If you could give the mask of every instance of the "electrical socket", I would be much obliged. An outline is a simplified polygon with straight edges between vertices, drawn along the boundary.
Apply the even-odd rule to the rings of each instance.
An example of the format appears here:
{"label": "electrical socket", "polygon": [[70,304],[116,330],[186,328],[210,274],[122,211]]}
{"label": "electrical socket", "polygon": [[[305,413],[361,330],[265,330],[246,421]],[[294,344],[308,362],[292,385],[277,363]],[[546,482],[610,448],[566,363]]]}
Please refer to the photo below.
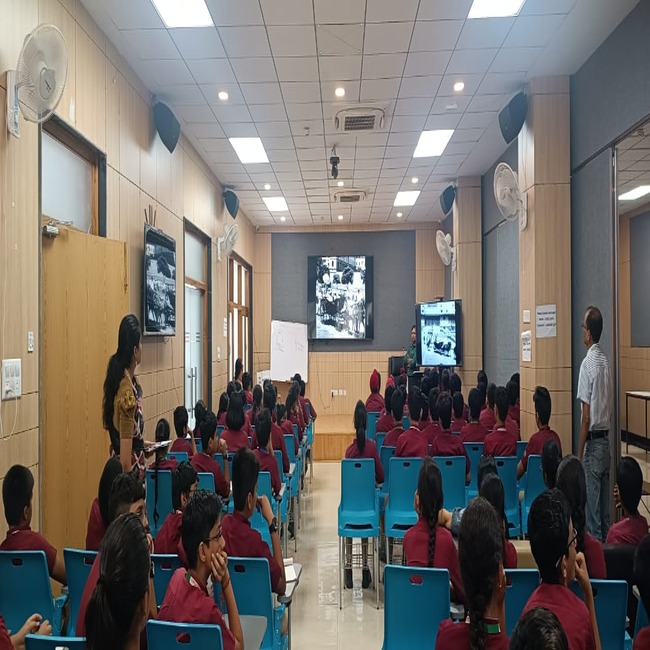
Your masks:
{"label": "electrical socket", "polygon": [[342,395],[345,396],[347,396],[347,392],[346,389],[343,389],[342,391]]}
{"label": "electrical socket", "polygon": [[331,389],[331,397],[337,396],[337,389]]}
{"label": "electrical socket", "polygon": [[34,332],[29,330],[28,335],[28,342],[27,349],[28,353],[32,353],[34,352],[35,342]]}
{"label": "electrical socket", "polygon": [[21,359],[4,359],[2,362],[2,400],[15,399],[21,397],[22,391],[22,378]]}

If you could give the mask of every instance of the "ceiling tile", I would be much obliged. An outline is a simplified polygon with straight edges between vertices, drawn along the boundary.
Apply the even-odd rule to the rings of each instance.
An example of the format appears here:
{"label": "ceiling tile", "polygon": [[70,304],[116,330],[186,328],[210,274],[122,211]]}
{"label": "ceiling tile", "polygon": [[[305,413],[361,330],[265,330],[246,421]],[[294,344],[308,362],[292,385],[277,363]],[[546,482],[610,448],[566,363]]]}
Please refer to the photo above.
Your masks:
{"label": "ceiling tile", "polygon": [[222,42],[225,48],[229,58],[260,57],[266,57],[271,56],[271,52],[265,27],[261,26],[233,27],[225,27],[219,26],[219,34]]}
{"label": "ceiling tile", "polygon": [[281,89],[284,101],[294,103],[304,103],[320,101],[321,97],[320,84],[316,82],[282,82]]}
{"label": "ceiling tile", "polygon": [[424,21],[418,21],[416,22],[410,47],[410,52],[425,52],[445,50],[453,50],[456,46],[456,44],[464,24],[463,20],[446,20]]}
{"label": "ceiling tile", "polygon": [[513,73],[489,73],[485,75],[478,88],[478,94],[513,94],[522,90],[525,79],[525,73],[521,72]]}
{"label": "ceiling tile", "polygon": [[391,121],[390,126],[390,133],[402,133],[407,132],[422,131],[427,118],[426,114],[422,115],[408,116],[394,116]]}
{"label": "ceiling tile", "polygon": [[180,106],[176,107],[174,112],[176,116],[188,123],[213,123],[215,120],[215,116],[210,108],[207,104],[200,106]]}
{"label": "ceiling tile", "polygon": [[467,112],[471,113],[480,112],[490,112],[499,111],[507,104],[510,99],[510,95],[498,95],[477,95],[472,99],[467,108]]}
{"label": "ceiling tile", "polygon": [[230,105],[224,104],[219,106],[213,106],[213,110],[215,115],[222,126],[227,123],[240,122],[251,122],[253,121],[250,113],[246,106],[238,105]]}
{"label": "ceiling tile", "polygon": [[432,104],[432,98],[410,98],[408,99],[398,99],[395,108],[394,115],[410,116],[415,115],[419,115],[426,117],[428,114]]}
{"label": "ceiling tile", "polygon": [[202,84],[235,83],[236,79],[228,59],[207,59],[191,60],[187,61],[187,65],[197,83]]}
{"label": "ceiling tile", "polygon": [[224,137],[220,138],[200,138],[199,141],[203,148],[207,152],[220,152],[233,151],[232,147],[229,141]]}
{"label": "ceiling tile", "polygon": [[[359,89],[360,85],[359,81],[323,81],[321,84],[321,94],[324,104],[329,104],[332,109],[340,107],[358,101],[360,92]],[[341,98],[337,97],[335,92],[338,87],[343,87],[345,91],[345,96]]]}
{"label": "ceiling tile", "polygon": [[314,19],[312,3],[301,0],[260,0],[264,21],[268,25],[283,25],[300,24],[304,25],[313,23]]}
{"label": "ceiling tile", "polygon": [[279,83],[241,83],[240,88],[243,96],[248,105],[281,103],[283,101]]}
{"label": "ceiling tile", "polygon": [[485,131],[485,128],[459,128],[454,134],[454,142],[458,143],[463,142],[477,142],[481,138]]}
{"label": "ceiling tile", "polygon": [[287,116],[284,104],[261,104],[259,105],[249,105],[249,110],[254,122],[257,123],[285,121],[287,120]]}
{"label": "ceiling tile", "polygon": [[529,15],[560,14],[565,14],[569,13],[575,4],[577,0],[528,0],[521,9],[520,16]]}
{"label": "ceiling tile", "polygon": [[327,81],[335,81],[356,80],[360,78],[361,74],[361,56],[321,56],[319,59],[320,79]]}
{"label": "ceiling tile", "polygon": [[428,130],[443,129],[456,129],[460,122],[462,117],[461,113],[455,112],[457,113],[432,114],[428,117],[424,128]]}
{"label": "ceiling tile", "polygon": [[513,25],[516,20],[513,18],[490,18],[478,20],[467,20],[464,24],[462,31],[456,45],[456,49],[478,49],[497,48],[501,46]]}
{"label": "ceiling tile", "polygon": [[[442,80],[437,93],[448,96],[471,96],[476,93],[481,82],[484,77],[482,73],[477,74],[457,73],[445,75]],[[463,82],[465,85],[463,90],[458,94],[454,89],[455,82]]]}
{"label": "ceiling tile", "polygon": [[164,28],[164,24],[154,7],[150,2],[146,2],[134,4],[132,0],[112,0],[110,8],[110,17],[112,21],[120,30],[127,29],[155,29]]}
{"label": "ceiling tile", "polygon": [[358,23],[341,25],[320,23],[316,25],[316,33],[318,53],[324,56],[349,56],[361,54],[363,46],[364,27],[363,23]]}
{"label": "ceiling tile", "polygon": [[164,60],[157,60],[142,62],[139,67],[148,79],[153,80],[158,86],[179,85],[190,85],[196,82],[184,61]]}
{"label": "ceiling tile", "polygon": [[504,47],[531,47],[538,46],[542,47],[546,46],[557,31],[564,18],[564,15],[546,15],[542,16],[518,16],[504,43]]}
{"label": "ceiling tile", "polygon": [[201,124],[192,124],[189,129],[190,133],[194,134],[197,138],[202,139],[208,138],[217,139],[222,139],[226,137],[226,135],[221,127],[215,122],[208,124],[210,123]]}
{"label": "ceiling tile", "polygon": [[365,79],[361,82],[360,101],[373,101],[391,99],[396,99],[400,90],[400,85],[401,79],[399,78],[381,79]]}
{"label": "ceiling tile", "polygon": [[184,59],[219,58],[226,57],[226,53],[216,28],[212,27],[205,27],[201,28],[176,28],[168,31],[170,35]]}
{"label": "ceiling tile", "polygon": [[400,99],[411,98],[428,98],[430,102],[436,96],[442,77],[440,76],[421,76],[419,77],[403,77],[399,92]]}
{"label": "ceiling tile", "polygon": [[367,4],[366,14],[365,18],[368,23],[375,23],[401,21],[411,21],[415,20],[420,0],[401,0],[398,2],[391,0],[369,0]]}
{"label": "ceiling tile", "polygon": [[409,51],[409,45],[413,31],[414,22],[394,22],[388,23],[365,24],[365,37],[363,50],[364,55],[379,54],[405,53]]}
{"label": "ceiling tile", "polygon": [[393,78],[402,76],[407,55],[403,54],[387,54],[363,55],[363,62],[362,75],[363,79],[382,79]]}
{"label": "ceiling tile", "polygon": [[421,2],[417,18],[421,20],[456,19],[466,19],[473,0],[428,0],[425,2]]}
{"label": "ceiling tile", "polygon": [[157,59],[163,60],[168,59],[180,59],[181,56],[167,29],[136,29],[134,30],[125,30],[121,32],[128,45],[139,59],[144,61],[148,60]]}
{"label": "ceiling tile", "polygon": [[542,54],[543,48],[530,47],[532,48],[522,47],[524,48],[502,48],[494,59],[489,69],[492,72],[527,72],[534,64]]}
{"label": "ceiling tile", "polygon": [[287,25],[285,26],[271,26],[267,27],[268,37],[271,45],[271,49],[274,57],[285,56],[316,56],[316,44],[314,30],[313,26],[305,25]]}
{"label": "ceiling tile", "polygon": [[247,122],[243,123],[225,123],[221,125],[224,132],[228,138],[239,137],[256,137],[260,134],[255,125],[251,122]]}
{"label": "ceiling tile", "polygon": [[232,59],[232,66],[237,79],[239,83],[258,82],[275,82],[277,79],[274,63],[271,58],[259,58],[253,57],[251,58]]}
{"label": "ceiling tile", "polygon": [[366,0],[314,0],[315,14],[315,23],[338,24],[360,23],[364,21],[366,8]]}
{"label": "ceiling tile", "polygon": [[439,51],[437,52],[420,52],[410,53],[407,58],[404,75],[408,77],[415,76],[423,76],[439,74],[444,74],[450,59],[452,51]]}
{"label": "ceiling tile", "polygon": [[287,57],[285,58],[279,57],[274,59],[278,78],[282,82],[290,82],[313,81],[319,78],[318,71],[318,66],[316,57],[297,57],[299,58]]}
{"label": "ceiling tile", "polygon": [[269,138],[265,138],[265,147],[269,159],[272,163],[293,162],[298,160],[292,145],[290,149],[271,149],[269,140],[272,140]]}
{"label": "ceiling tile", "polygon": [[290,104],[286,103],[286,111],[289,121],[310,120],[318,120],[323,118],[323,111],[321,103],[312,103]]}
{"label": "ceiling tile", "polygon": [[263,20],[259,0],[237,0],[233,1],[215,0],[205,0],[216,26],[232,26],[263,25]]}
{"label": "ceiling tile", "polygon": [[461,114],[465,111],[471,100],[471,97],[459,95],[451,96],[446,96],[438,95],[431,106],[430,114],[434,114],[457,113]]}
{"label": "ceiling tile", "polygon": [[156,95],[159,100],[170,103],[176,106],[191,105],[202,105],[207,101],[200,88],[197,84],[190,84],[186,85],[175,85],[159,87]]}
{"label": "ceiling tile", "polygon": [[483,73],[487,71],[498,52],[497,48],[487,49],[455,50],[451,57],[446,71],[448,74],[467,73]]}
{"label": "ceiling tile", "polygon": [[[290,139],[291,133],[288,122],[285,120],[283,121],[258,123],[257,128],[259,135],[266,140],[267,137],[274,140],[283,139],[289,145],[290,143],[293,148],[293,144]],[[279,148],[278,144],[274,143],[274,148]]]}
{"label": "ceiling tile", "polygon": [[[200,87],[208,103],[213,106],[232,105],[241,105],[246,103],[237,83],[218,83],[216,84],[202,84]],[[218,93],[224,91],[228,93],[228,99],[224,102],[218,98]]]}

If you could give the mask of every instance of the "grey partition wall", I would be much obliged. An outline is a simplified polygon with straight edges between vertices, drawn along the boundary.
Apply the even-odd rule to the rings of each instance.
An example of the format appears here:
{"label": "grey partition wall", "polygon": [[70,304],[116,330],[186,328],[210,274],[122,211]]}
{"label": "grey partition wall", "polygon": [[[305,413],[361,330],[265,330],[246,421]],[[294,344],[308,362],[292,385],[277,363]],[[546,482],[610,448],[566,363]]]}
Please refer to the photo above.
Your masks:
{"label": "grey partition wall", "polygon": [[650,293],[648,289],[648,282],[650,278],[650,211],[630,219],[630,295],[635,298],[630,301],[631,309],[631,347],[650,347]]}

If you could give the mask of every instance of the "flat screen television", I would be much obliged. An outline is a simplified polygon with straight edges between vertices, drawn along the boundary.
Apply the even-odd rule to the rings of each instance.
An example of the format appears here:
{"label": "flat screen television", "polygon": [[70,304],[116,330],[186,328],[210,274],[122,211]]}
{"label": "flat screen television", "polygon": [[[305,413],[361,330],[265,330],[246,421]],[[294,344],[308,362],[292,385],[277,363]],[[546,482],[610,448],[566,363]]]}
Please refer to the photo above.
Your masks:
{"label": "flat screen television", "polygon": [[176,240],[146,223],[144,233],[143,312],[143,335],[171,336],[175,335],[176,323]]}
{"label": "flat screen television", "polygon": [[462,302],[458,300],[430,302],[416,305],[417,361],[419,365],[427,367],[453,367],[462,366]]}
{"label": "flat screen television", "polygon": [[374,338],[373,289],[373,257],[360,255],[354,256],[309,256],[308,261],[308,331],[310,339],[321,340],[364,340]]}

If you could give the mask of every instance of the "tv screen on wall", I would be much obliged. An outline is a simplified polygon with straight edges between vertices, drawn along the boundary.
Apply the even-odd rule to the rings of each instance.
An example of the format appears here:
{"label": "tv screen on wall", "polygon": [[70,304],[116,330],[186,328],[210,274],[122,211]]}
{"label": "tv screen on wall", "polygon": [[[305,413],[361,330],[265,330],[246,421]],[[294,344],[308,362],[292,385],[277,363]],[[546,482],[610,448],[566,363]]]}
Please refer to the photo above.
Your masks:
{"label": "tv screen on wall", "polygon": [[365,340],[374,338],[373,289],[373,256],[358,256],[309,256],[308,261],[308,322],[309,338],[317,340]]}
{"label": "tv screen on wall", "polygon": [[175,335],[176,323],[176,245],[175,240],[146,223],[144,235],[143,314],[143,335],[149,335],[168,336]]}
{"label": "tv screen on wall", "polygon": [[441,366],[446,367],[462,366],[462,304],[460,300],[416,304],[417,361],[419,365],[431,367]]}

